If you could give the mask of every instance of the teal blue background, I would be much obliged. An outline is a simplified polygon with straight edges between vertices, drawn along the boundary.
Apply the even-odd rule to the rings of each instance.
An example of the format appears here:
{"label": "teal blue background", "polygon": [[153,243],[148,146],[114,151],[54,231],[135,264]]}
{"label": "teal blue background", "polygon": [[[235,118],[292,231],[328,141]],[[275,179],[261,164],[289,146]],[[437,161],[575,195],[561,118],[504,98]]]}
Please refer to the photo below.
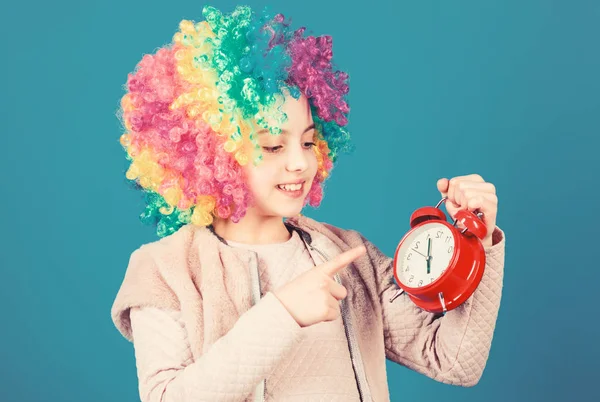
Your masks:
{"label": "teal blue background", "polygon": [[[308,216],[363,233],[390,256],[408,227],[408,218],[415,208],[438,203],[437,178],[477,173],[496,185],[499,199],[498,224],[506,233],[506,271],[503,297],[490,357],[481,382],[475,388],[460,388],[439,383],[389,362],[388,377],[392,401],[599,401],[597,384],[600,334],[597,285],[600,279],[598,215],[599,177],[600,87],[600,3],[592,1],[381,1],[361,2],[306,0],[269,4],[290,17],[295,28],[305,24],[315,35],[332,34],[336,66],[350,73],[350,129],[357,147],[355,153],[340,159],[327,186],[322,207],[305,211]],[[126,164],[118,139],[123,131],[115,115],[127,76],[142,56],[169,42],[182,18],[200,20],[203,2],[118,1],[82,2],[13,2],[3,7],[0,28],[2,47],[0,111],[2,123],[1,176],[0,302],[3,318],[0,333],[0,386],[3,402],[139,401],[133,346],[120,335],[110,320],[110,308],[124,274],[130,252],[144,243],[156,240],[153,228],[138,223],[143,200],[124,183]],[[234,1],[209,3],[231,12]],[[248,4],[259,7],[268,2],[252,1]]]}

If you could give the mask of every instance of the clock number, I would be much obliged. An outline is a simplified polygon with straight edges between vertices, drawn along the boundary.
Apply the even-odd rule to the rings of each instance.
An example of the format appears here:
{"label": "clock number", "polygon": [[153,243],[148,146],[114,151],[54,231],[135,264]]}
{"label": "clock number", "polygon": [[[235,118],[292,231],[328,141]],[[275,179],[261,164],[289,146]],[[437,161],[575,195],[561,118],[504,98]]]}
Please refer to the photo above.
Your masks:
{"label": "clock number", "polygon": [[404,272],[408,272],[409,270],[409,266],[407,265],[404,271]]}
{"label": "clock number", "polygon": [[414,278],[414,274],[413,276],[412,274],[409,280],[409,283],[411,283]]}
{"label": "clock number", "polygon": [[412,255],[412,253],[409,253],[407,257],[407,260],[411,260],[410,259]]}
{"label": "clock number", "polygon": [[430,283],[432,283],[435,279],[436,278],[430,278]]}
{"label": "clock number", "polygon": [[437,231],[436,238],[440,238],[443,233],[443,231]]}
{"label": "clock number", "polygon": [[451,236],[447,236],[446,238],[446,242],[449,242],[451,240]]}
{"label": "clock number", "polygon": [[448,250],[448,253],[452,253],[453,249],[453,246],[450,246]]}
{"label": "clock number", "polygon": [[420,241],[417,241],[415,247],[416,250],[417,248],[418,250],[419,246]]}
{"label": "clock number", "polygon": [[421,286],[423,282],[423,280],[420,280],[418,284],[418,286]]}

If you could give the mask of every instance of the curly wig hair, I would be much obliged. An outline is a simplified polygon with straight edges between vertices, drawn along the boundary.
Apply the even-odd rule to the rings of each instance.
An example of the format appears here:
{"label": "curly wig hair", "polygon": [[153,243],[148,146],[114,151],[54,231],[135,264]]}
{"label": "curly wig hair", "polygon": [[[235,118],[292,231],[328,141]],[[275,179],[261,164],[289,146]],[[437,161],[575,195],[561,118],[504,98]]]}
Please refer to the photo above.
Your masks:
{"label": "curly wig hair", "polygon": [[144,55],[128,78],[118,112],[124,131],[120,138],[129,165],[125,175],[129,183],[143,192],[146,206],[139,218],[145,223],[155,225],[158,237],[170,235],[186,224],[208,226],[216,216],[238,222],[252,203],[252,198],[244,179],[242,167],[248,163],[260,164],[263,156],[251,121],[276,136],[281,132],[278,126],[267,121],[283,123],[287,118],[278,101],[285,91],[297,99],[302,94],[307,98],[316,128],[315,152],[318,160],[318,171],[304,203],[318,208],[323,198],[323,183],[329,176],[338,155],[353,150],[346,127],[349,108],[346,98],[349,89],[347,73],[332,70],[332,41],[330,36],[304,36],[305,27],[293,30],[282,14],[271,16],[266,8],[259,15],[246,6],[239,6],[228,15],[211,6],[203,7],[203,22],[182,20],[172,42],[151,54]]}

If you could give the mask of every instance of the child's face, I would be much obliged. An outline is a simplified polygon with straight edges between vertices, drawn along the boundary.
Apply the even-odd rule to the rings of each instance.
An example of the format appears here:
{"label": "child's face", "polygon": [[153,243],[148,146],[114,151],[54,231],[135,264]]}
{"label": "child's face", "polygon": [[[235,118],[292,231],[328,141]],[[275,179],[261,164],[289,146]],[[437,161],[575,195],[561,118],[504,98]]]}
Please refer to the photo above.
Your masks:
{"label": "child's face", "polygon": [[[297,215],[301,211],[316,174],[318,166],[317,158],[312,145],[315,139],[315,133],[311,111],[307,100],[303,95],[297,100],[286,94],[285,102],[282,109],[288,115],[288,120],[280,126],[282,132],[278,135],[273,135],[268,132],[257,132],[257,140],[262,149],[263,160],[256,166],[251,162],[244,166],[248,184],[255,200],[255,204],[251,211],[262,216],[270,216],[289,217]],[[281,188],[281,184],[301,183],[301,186],[293,184],[293,187]]]}

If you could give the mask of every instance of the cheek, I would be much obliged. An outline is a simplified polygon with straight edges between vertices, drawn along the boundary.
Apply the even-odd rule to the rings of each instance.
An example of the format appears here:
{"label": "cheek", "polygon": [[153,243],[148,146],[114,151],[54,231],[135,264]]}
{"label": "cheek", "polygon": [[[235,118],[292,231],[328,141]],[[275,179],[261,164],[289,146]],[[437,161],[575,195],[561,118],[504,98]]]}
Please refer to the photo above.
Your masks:
{"label": "cheek", "polygon": [[274,186],[273,182],[274,178],[270,170],[264,166],[260,166],[256,167],[253,166],[248,168],[246,172],[247,181],[250,189],[253,193],[258,194],[264,193],[264,192],[269,190],[269,188]]}

